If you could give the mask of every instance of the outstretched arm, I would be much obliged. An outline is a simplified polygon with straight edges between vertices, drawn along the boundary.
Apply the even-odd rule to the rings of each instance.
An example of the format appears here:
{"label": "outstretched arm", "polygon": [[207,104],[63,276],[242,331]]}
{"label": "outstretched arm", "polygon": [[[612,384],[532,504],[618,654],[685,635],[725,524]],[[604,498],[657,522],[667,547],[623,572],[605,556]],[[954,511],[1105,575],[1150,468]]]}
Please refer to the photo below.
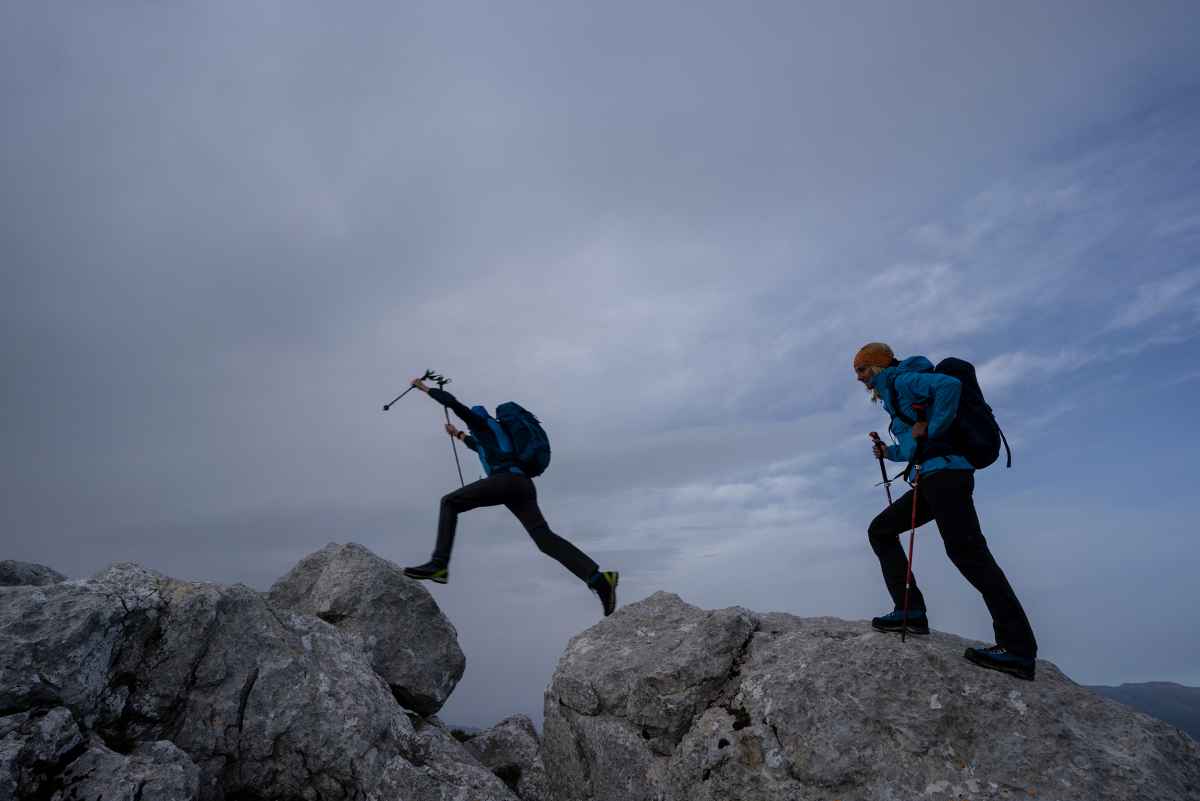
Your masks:
{"label": "outstretched arm", "polygon": [[426,386],[422,379],[414,379],[411,383],[416,388],[427,394],[437,402],[453,411],[459,418],[469,426],[478,425],[484,422],[468,407],[459,402],[452,394],[440,388],[431,388]]}

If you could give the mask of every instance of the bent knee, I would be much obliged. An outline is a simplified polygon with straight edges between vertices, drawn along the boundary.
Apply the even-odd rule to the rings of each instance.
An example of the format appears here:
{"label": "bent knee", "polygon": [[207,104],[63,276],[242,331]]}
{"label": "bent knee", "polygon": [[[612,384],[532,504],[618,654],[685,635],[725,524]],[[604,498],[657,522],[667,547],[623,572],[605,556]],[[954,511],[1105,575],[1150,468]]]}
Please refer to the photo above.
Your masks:
{"label": "bent knee", "polygon": [[870,524],[867,531],[869,540],[873,546],[881,545],[889,542],[899,534],[892,526],[888,525],[884,514],[879,514]]}

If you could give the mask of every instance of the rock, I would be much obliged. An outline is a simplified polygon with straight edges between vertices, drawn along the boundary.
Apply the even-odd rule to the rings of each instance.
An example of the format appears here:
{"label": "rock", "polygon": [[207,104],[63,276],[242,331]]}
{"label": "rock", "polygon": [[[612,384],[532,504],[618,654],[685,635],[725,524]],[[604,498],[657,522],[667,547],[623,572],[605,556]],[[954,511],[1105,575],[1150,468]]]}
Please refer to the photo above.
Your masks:
{"label": "rock", "polygon": [[[137,787],[166,775],[163,798],[189,797],[188,766],[157,742],[168,741],[196,768],[196,801],[244,798],[283,798],[361,801],[405,796],[419,801],[465,797],[512,801],[507,787],[447,734],[420,721],[415,727],[366,658],[358,640],[315,617],[277,608],[251,588],[176,581],[131,564],[122,564],[89,579],[38,587],[11,587],[0,590],[0,710],[7,733],[0,737],[0,764],[23,766],[29,761],[9,754],[28,748],[31,720],[67,706],[75,725],[90,744],[84,763],[54,764],[65,801],[99,775],[127,776]],[[14,792],[19,801],[44,798],[25,791],[19,769]]]}
{"label": "rock", "polygon": [[57,583],[67,580],[65,576],[50,568],[39,564],[7,560],[0,560],[0,586],[21,586],[32,585],[39,586]]}
{"label": "rock", "polygon": [[482,764],[455,739],[448,728],[435,718],[416,720],[413,733],[406,743],[407,759],[394,759],[385,766],[377,792],[379,799],[402,799],[409,801],[518,801],[516,797],[504,783]]}
{"label": "rock", "polygon": [[465,658],[457,640],[457,632],[426,589],[417,582],[404,577],[400,568],[357,544],[332,544],[307,557],[271,588],[269,596],[274,605],[318,617],[359,639],[376,672],[383,678],[401,704],[423,716],[435,714],[445,702],[465,671]]}
{"label": "rock", "polygon": [[942,633],[907,640],[873,631],[868,623],[756,613],[736,608],[708,612],[683,603],[677,596],[659,593],[623,609],[571,640],[546,693],[543,759],[557,801],[691,801],[829,799],[882,801],[920,798],[934,801],[1030,798],[1099,801],[1135,798],[1200,799],[1200,746],[1177,730],[1100,697],[1070,681],[1049,662],[1040,661],[1035,683],[971,666],[961,655],[969,641]]}
{"label": "rock", "polygon": [[466,749],[495,774],[524,801],[553,801],[541,754],[541,742],[531,720],[526,715],[516,715],[502,721],[492,728],[473,736],[465,742]]}
{"label": "rock", "polygon": [[199,771],[185,753],[167,740],[139,744],[127,757],[99,744],[93,744],[67,768],[63,776],[65,788],[52,796],[51,801],[91,801],[96,798],[105,801],[142,801],[147,798],[156,801],[194,801],[198,799]]}
{"label": "rock", "polygon": [[0,718],[0,799],[11,799],[23,795],[31,796],[44,795],[52,780],[83,747],[83,737],[69,710],[58,707],[36,712],[24,712]]}

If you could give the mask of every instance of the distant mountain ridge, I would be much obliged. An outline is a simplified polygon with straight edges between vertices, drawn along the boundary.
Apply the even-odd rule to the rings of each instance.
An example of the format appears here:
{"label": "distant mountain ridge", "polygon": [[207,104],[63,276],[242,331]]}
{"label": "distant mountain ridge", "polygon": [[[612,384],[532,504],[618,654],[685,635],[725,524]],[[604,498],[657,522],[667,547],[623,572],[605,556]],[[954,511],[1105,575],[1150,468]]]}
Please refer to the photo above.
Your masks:
{"label": "distant mountain ridge", "polygon": [[1118,701],[1179,728],[1200,742],[1200,687],[1191,687],[1171,682],[1147,682],[1143,683],[1126,683],[1119,686],[1089,686],[1088,688],[1108,698]]}

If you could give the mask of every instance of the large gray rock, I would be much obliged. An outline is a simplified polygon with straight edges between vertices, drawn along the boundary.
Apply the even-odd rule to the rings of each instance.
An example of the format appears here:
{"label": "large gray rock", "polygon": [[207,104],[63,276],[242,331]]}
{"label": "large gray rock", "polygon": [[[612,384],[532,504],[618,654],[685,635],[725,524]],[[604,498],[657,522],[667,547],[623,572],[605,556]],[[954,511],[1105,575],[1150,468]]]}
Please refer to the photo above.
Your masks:
{"label": "large gray rock", "polygon": [[531,720],[526,715],[515,715],[502,721],[495,726],[472,737],[465,742],[466,749],[508,785],[524,801],[553,801],[541,754],[541,741]]}
{"label": "large gray rock", "polygon": [[[61,780],[64,801],[94,786],[86,783],[98,775],[126,776],[136,788],[171,770],[173,784],[163,784],[163,798],[189,798],[188,762],[196,768],[198,801],[249,798],[445,801],[465,797],[487,801],[513,801],[506,786],[445,733],[429,734],[411,722],[365,656],[358,641],[318,618],[278,608],[250,588],[176,581],[131,564],[114,566],[91,579],[38,587],[0,588],[0,713],[8,716],[0,738],[0,787],[15,787],[12,797],[24,801],[45,797],[22,777],[30,749],[46,752],[41,773]],[[60,708],[71,710],[55,731],[62,746],[32,745],[31,720]],[[73,726],[94,745],[81,755],[67,746]],[[158,741],[168,741],[188,758],[187,764],[164,750]]]}
{"label": "large gray rock", "polygon": [[84,746],[84,739],[69,710],[59,707],[51,709],[17,713],[0,718],[0,799],[12,799],[22,795],[35,797],[44,796],[52,785],[53,780]]}
{"label": "large gray rock", "polygon": [[1039,661],[1036,683],[977,668],[961,658],[968,641],[938,632],[901,643],[898,637],[873,631],[868,623],[750,612],[737,608],[709,612],[687,605],[676,596],[660,593],[623,609],[571,640],[546,693],[543,757],[557,801],[725,801],[830,799],[883,801],[1032,798],[1089,801],[1112,799],[1200,799],[1200,746],[1174,728],[1102,698],[1070,681],[1049,662]]}
{"label": "large gray rock", "polygon": [[62,778],[65,788],[55,793],[50,801],[142,801],[147,798],[156,801],[194,801],[198,798],[199,771],[185,753],[167,740],[140,744],[127,756],[117,753],[101,744],[93,744],[66,769]]}
{"label": "large gray rock", "polygon": [[360,642],[376,672],[382,677],[400,703],[424,716],[438,712],[464,673],[465,658],[457,640],[457,632],[428,591],[417,582],[404,577],[400,568],[357,544],[331,544],[304,559],[270,588],[270,603],[323,619]]}
{"label": "large gray rock", "polygon": [[0,586],[24,586],[29,585],[40,586],[65,581],[66,577],[51,568],[39,564],[7,560],[0,560]]}

